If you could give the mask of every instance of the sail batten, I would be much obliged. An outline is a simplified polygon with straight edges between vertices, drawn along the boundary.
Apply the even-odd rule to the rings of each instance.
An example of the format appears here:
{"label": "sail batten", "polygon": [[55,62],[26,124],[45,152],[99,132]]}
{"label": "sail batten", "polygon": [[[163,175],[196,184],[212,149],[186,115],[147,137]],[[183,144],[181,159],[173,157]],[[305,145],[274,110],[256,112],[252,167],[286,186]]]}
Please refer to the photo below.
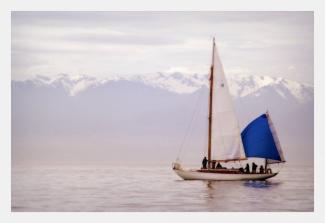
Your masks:
{"label": "sail batten", "polygon": [[227,80],[225,76],[222,64],[219,56],[217,51],[215,43],[213,45],[213,61],[211,73],[212,78],[213,82],[212,86],[213,90],[211,89],[210,94],[212,91],[212,102],[211,139],[211,160],[224,161],[229,161],[242,160],[246,158],[240,133],[240,130],[232,99],[229,90]]}

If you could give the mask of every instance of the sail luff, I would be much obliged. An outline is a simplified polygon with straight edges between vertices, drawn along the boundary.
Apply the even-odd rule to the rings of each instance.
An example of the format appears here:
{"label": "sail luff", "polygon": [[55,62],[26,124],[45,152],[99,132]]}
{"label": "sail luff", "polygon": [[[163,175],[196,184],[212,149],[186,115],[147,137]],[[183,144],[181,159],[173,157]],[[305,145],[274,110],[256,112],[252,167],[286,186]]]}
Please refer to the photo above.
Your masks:
{"label": "sail luff", "polygon": [[213,37],[213,41],[212,58],[212,62],[210,70],[210,86],[209,103],[209,114],[208,118],[209,122],[208,131],[208,159],[210,162],[211,158],[211,152],[212,134],[212,106],[213,100],[212,102],[213,96],[213,76],[214,58],[215,44],[215,40]]}

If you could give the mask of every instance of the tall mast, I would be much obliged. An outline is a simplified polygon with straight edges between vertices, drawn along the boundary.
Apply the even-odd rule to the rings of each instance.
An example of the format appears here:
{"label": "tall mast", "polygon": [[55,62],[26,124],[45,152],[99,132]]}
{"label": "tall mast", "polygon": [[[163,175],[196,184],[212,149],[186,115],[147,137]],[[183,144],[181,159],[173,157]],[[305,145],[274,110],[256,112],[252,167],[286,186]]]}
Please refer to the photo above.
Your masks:
{"label": "tall mast", "polygon": [[212,115],[213,91],[213,79],[214,63],[215,45],[215,38],[213,38],[213,45],[212,58],[212,62],[210,70],[210,86],[209,103],[209,114],[208,118],[209,122],[208,129],[208,155],[209,167],[210,169],[211,155],[211,147],[212,129]]}

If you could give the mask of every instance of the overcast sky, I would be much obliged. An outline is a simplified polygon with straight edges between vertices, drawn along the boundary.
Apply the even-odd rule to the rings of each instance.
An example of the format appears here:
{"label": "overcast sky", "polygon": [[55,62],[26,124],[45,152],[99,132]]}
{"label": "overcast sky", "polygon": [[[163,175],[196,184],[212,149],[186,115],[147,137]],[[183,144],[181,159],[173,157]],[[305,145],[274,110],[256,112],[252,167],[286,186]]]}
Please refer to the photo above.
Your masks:
{"label": "overcast sky", "polygon": [[231,74],[245,74],[279,76],[302,82],[313,84],[313,12],[308,12],[12,12],[12,79],[24,79],[37,75],[44,75],[51,76],[63,73],[74,75],[85,74],[99,77],[103,77],[115,74],[135,74],[179,71],[189,73],[208,73],[208,69],[211,59],[211,38],[215,36],[226,73]]}

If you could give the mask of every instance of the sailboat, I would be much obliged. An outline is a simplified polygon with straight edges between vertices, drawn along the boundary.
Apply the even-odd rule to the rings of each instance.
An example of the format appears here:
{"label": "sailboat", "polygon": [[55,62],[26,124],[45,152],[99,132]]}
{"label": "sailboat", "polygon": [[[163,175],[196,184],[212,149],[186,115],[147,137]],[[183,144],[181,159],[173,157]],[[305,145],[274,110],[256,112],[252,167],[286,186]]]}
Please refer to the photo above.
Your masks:
{"label": "sailboat", "polygon": [[[184,169],[179,161],[173,162],[173,169],[178,176],[185,180],[264,180],[276,176],[279,172],[273,172],[269,166],[271,164],[285,162],[280,142],[273,123],[268,112],[264,113],[248,124],[244,130],[240,132],[238,120],[236,115],[221,61],[216,48],[215,39],[213,39],[212,64],[210,69],[209,88],[208,131],[208,143],[207,154],[208,166],[197,169]],[[255,172],[243,171],[243,168],[216,168],[215,163],[220,163],[248,161],[248,158],[261,158],[265,161],[263,171]]]}

